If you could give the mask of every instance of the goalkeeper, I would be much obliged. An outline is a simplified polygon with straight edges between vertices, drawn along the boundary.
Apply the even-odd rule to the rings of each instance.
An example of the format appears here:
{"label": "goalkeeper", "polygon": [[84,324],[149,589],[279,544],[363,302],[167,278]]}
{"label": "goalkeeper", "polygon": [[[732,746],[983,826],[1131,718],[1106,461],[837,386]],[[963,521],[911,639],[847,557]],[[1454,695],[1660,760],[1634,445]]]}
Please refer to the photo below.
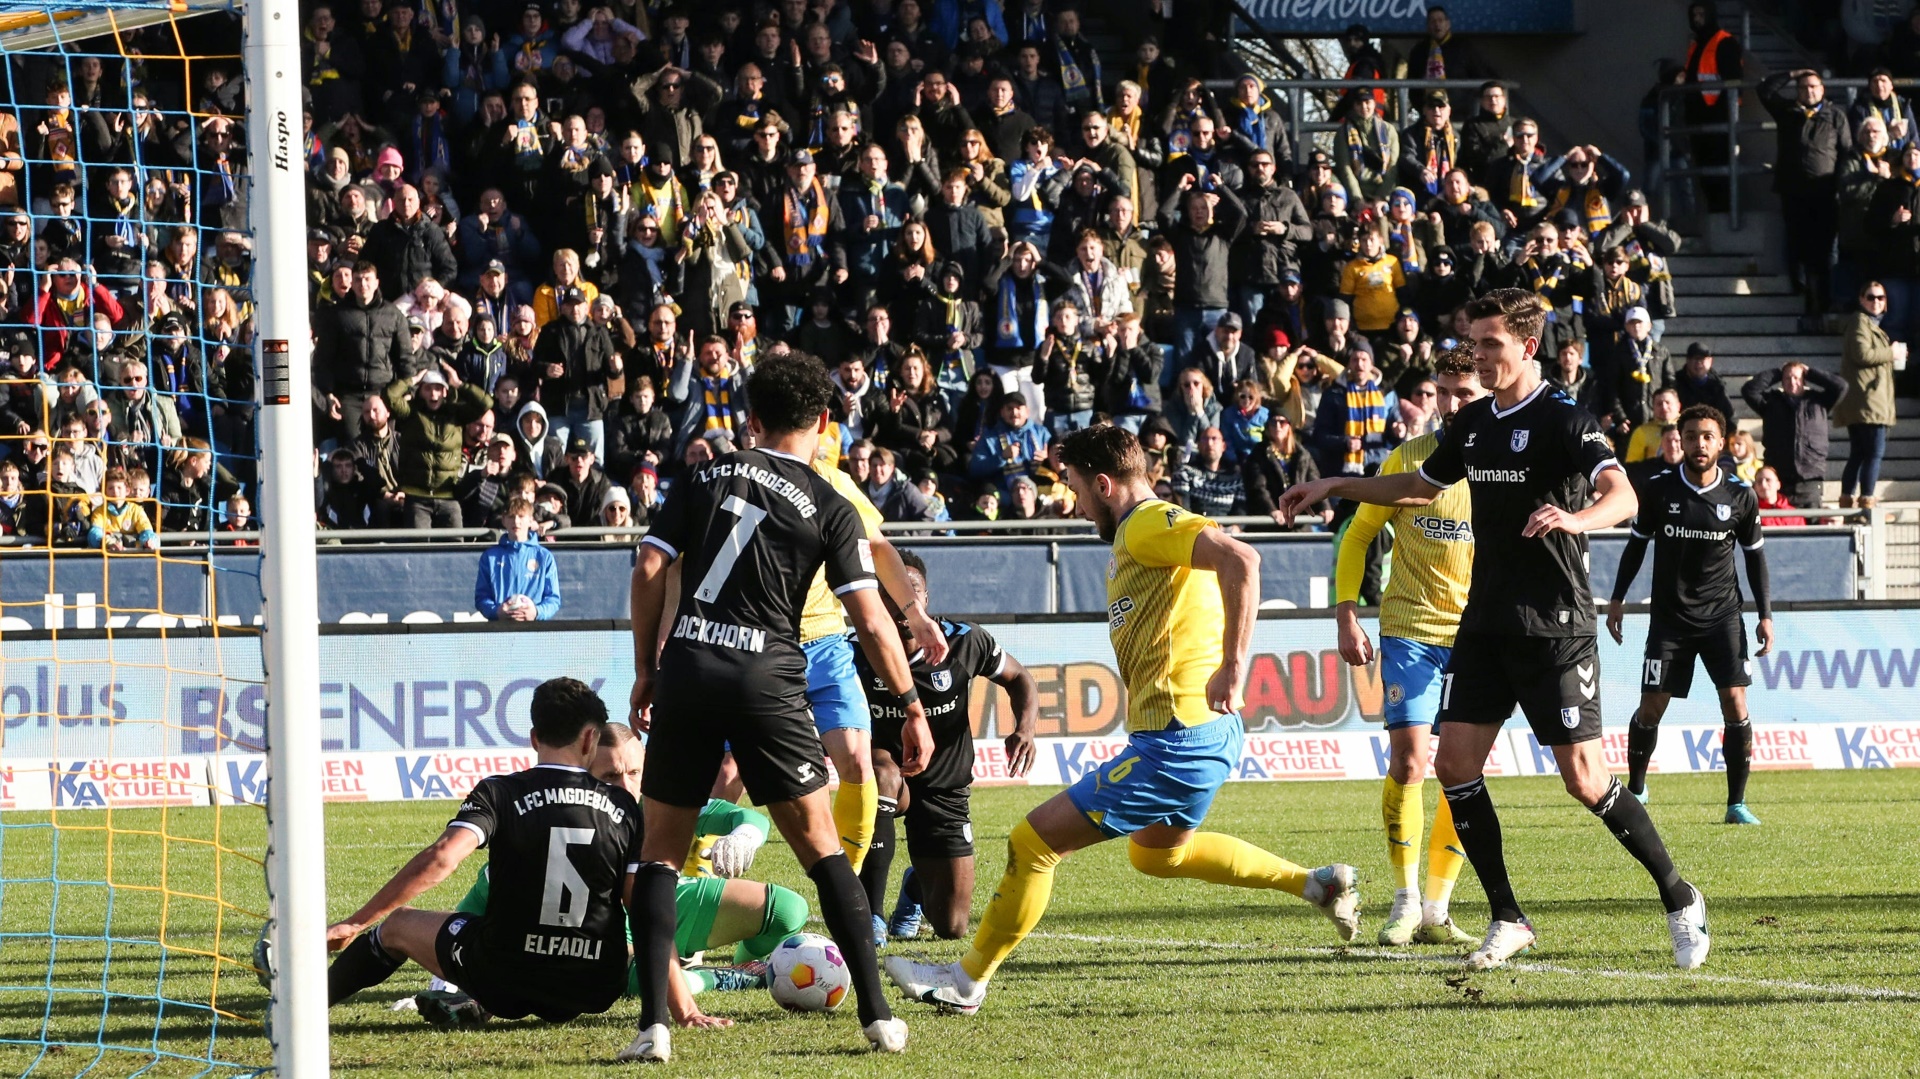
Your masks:
{"label": "goalkeeper", "polygon": [[[766,983],[765,957],[785,938],[803,929],[810,910],[804,897],[783,886],[740,879],[769,835],[769,818],[755,810],[715,798],[699,813],[696,846],[686,861],[690,875],[680,878],[676,895],[677,922],[676,943],[682,962],[682,976],[690,992],[763,988]],[[598,780],[637,794],[645,758],[645,745],[625,723],[606,723],[591,770]],[[451,1026],[485,1022],[486,1012],[453,985],[436,979],[428,991],[413,998],[422,1017],[434,1025]],[[484,867],[472,888],[456,907],[456,912],[478,914],[486,911],[490,887],[489,869]],[[732,966],[709,966],[701,963],[704,951],[733,945]],[[628,995],[639,994],[630,968]]]}

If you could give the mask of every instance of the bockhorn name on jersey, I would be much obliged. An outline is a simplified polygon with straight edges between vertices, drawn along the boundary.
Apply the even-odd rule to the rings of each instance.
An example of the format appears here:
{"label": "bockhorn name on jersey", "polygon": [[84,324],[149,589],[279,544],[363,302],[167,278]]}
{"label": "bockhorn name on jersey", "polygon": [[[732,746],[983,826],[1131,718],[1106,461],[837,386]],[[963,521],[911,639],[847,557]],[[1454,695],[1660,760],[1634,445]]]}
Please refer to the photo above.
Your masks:
{"label": "bockhorn name on jersey", "polygon": [[555,787],[531,792],[516,800],[514,806],[518,814],[522,815],[547,805],[584,805],[607,815],[616,825],[624,820],[624,810],[616,805],[599,790],[577,787]]}
{"label": "bockhorn name on jersey", "polygon": [[758,653],[765,650],[766,630],[712,621],[697,616],[681,615],[677,621],[672,636],[705,644],[711,644]]}
{"label": "bockhorn name on jersey", "polygon": [[600,958],[604,941],[598,939],[563,935],[548,935],[526,934],[523,950],[528,954],[596,960]]}
{"label": "bockhorn name on jersey", "polygon": [[809,492],[781,475],[745,461],[734,461],[715,464],[698,471],[698,482],[705,484],[717,480],[737,476],[750,479],[785,499],[798,509],[803,518],[810,519],[817,513],[817,508]]}
{"label": "bockhorn name on jersey", "polygon": [[1470,481],[1476,483],[1526,483],[1529,469],[1496,468],[1486,469],[1469,466],[1466,471]]}

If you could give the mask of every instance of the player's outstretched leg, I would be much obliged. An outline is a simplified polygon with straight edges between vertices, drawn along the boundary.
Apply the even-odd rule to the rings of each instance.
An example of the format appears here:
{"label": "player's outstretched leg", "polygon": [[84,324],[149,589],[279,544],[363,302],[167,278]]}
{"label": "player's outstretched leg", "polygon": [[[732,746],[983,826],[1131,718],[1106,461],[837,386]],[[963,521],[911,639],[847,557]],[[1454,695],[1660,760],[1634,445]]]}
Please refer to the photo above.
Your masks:
{"label": "player's outstretched leg", "polygon": [[1476,938],[1456,926],[1450,918],[1450,898],[1467,858],[1454,824],[1450,803],[1443,795],[1439,802],[1429,840],[1427,859],[1428,865],[1421,909],[1420,926],[1414,937],[1417,942],[1429,944],[1471,944]]}
{"label": "player's outstretched leg", "polygon": [[819,859],[807,872],[819,890],[822,916],[833,939],[845,955],[854,984],[857,1008],[864,1033],[873,1049],[884,1052],[903,1052],[907,1041],[906,1025],[892,1015],[879,978],[874,945],[870,935],[872,918],[864,892],[843,851],[835,851]]}
{"label": "player's outstretched leg", "polygon": [[1703,897],[1697,888],[1682,879],[1644,805],[1630,795],[1615,777],[1607,774],[1597,740],[1553,748],[1568,791],[1589,807],[1621,845],[1643,865],[1655,882],[1667,916],[1675,961],[1682,969],[1695,969],[1705,961],[1710,947]]}
{"label": "player's outstretched leg", "polygon": [[[1357,871],[1350,865],[1336,864],[1309,870],[1240,839],[1220,833],[1194,832],[1179,833],[1162,824],[1134,834],[1128,844],[1130,863],[1140,872],[1159,878],[1184,878],[1237,887],[1280,890],[1306,900],[1329,917],[1342,941],[1351,941],[1358,933],[1360,899],[1357,890]],[[1168,839],[1181,840],[1178,845],[1165,847],[1151,845]]]}

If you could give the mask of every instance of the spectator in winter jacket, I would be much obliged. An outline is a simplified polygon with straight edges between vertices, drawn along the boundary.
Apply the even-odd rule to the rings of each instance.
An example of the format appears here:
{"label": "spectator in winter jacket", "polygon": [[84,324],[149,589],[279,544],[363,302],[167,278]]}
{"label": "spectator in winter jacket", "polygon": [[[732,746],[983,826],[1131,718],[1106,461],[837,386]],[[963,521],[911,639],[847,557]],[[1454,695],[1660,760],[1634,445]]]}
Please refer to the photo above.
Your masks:
{"label": "spectator in winter jacket", "polygon": [[604,415],[608,399],[608,383],[623,373],[622,363],[606,330],[590,319],[589,297],[579,287],[570,287],[560,295],[560,316],[543,328],[533,350],[533,368],[539,379],[538,396],[548,410],[554,433],[564,441],[576,434],[587,436],[598,456],[604,453]]}
{"label": "spectator in winter jacket", "polygon": [[[347,530],[374,527],[377,499],[359,470],[358,463],[351,450],[343,447],[335,450],[328,460],[326,472],[323,478],[324,489],[316,511],[318,527],[328,530]],[[169,527],[170,531],[205,531],[204,522],[199,529]],[[209,457],[205,454],[188,455],[189,462],[195,457]]]}
{"label": "spectator in winter jacket", "polygon": [[[1228,309],[1232,247],[1244,230],[1247,216],[1244,204],[1232,189],[1223,185],[1210,190],[1196,187],[1193,173],[1183,173],[1176,188],[1167,195],[1161,209],[1161,225],[1172,248],[1174,265],[1174,355],[1190,356],[1199,342]],[[1171,379],[1171,369],[1162,378]]]}
{"label": "spectator in winter jacket", "polygon": [[1096,387],[1095,410],[1111,417],[1114,423],[1136,433],[1150,415],[1158,413],[1161,400],[1160,375],[1162,356],[1158,345],[1143,341],[1141,322],[1137,315],[1127,314],[1116,321],[1115,328],[1106,345],[1109,357],[1102,380]]}
{"label": "spectator in winter jacket", "polygon": [[1669,374],[1669,386],[1677,392],[1682,410],[1703,404],[1715,408],[1721,415],[1731,417],[1734,413],[1732,403],[1722,379],[1714,370],[1714,357],[1710,349],[1701,342],[1693,342],[1688,347],[1685,361],[1678,370]]}
{"label": "spectator in winter jacket", "polygon": [[1491,227],[1496,238],[1505,235],[1506,226],[1497,208],[1491,203],[1479,197],[1466,172],[1457,168],[1445,173],[1438,193],[1422,203],[1423,209],[1439,227],[1446,244],[1462,251],[1471,246],[1473,229],[1476,223],[1484,222]]}
{"label": "spectator in winter jacket", "polygon": [[645,375],[629,375],[626,396],[610,408],[607,430],[610,475],[630,476],[641,463],[657,464],[673,457],[674,425],[666,410],[657,406],[658,398],[653,381]]}
{"label": "spectator in winter jacket", "polygon": [[332,305],[322,308],[314,318],[316,337],[313,358],[314,390],[325,398],[331,418],[340,422],[342,441],[358,438],[366,398],[378,395],[392,380],[413,375],[414,361],[408,326],[398,309],[383,297],[379,270],[371,261],[355,263],[351,292]]}
{"label": "spectator in winter jacket", "polygon": [[395,196],[393,214],[373,228],[368,238],[364,255],[379,268],[383,293],[390,302],[411,292],[422,278],[430,276],[442,281],[454,281],[459,271],[444,229],[422,215],[419,191],[411,185],[401,185]]}
{"label": "spectator in winter jacket", "polygon": [[[1758,87],[1760,102],[1777,122],[1777,146],[1773,186],[1781,197],[1789,273],[1804,290],[1807,315],[1820,315],[1826,310],[1834,246],[1838,226],[1837,182],[1839,167],[1852,151],[1853,127],[1842,106],[1827,99],[1822,75],[1808,68],[1770,74]],[[1782,473],[1790,499],[1795,496],[1789,468]]]}
{"label": "spectator in winter jacket", "polygon": [[[1245,513],[1273,515],[1276,524],[1283,530],[1295,530],[1293,519],[1275,516],[1277,500],[1288,488],[1320,478],[1318,469],[1285,413],[1275,410],[1270,413],[1260,446],[1242,464],[1246,500]],[[1323,502],[1308,508],[1319,515],[1324,523],[1332,520],[1332,508]]]}
{"label": "spectator in winter jacket", "polygon": [[582,436],[576,435],[567,442],[564,466],[555,472],[551,479],[566,494],[568,515],[574,520],[583,523],[599,519],[600,507],[611,484],[608,478],[597,462],[590,443]]}
{"label": "spectator in winter jacket", "polygon": [[986,430],[975,445],[968,464],[969,475],[974,479],[994,481],[1004,488],[1017,476],[1031,475],[1038,463],[1044,459],[1050,436],[1042,426],[1030,420],[1028,403],[1024,395],[1016,391],[1001,394],[996,410],[1000,421]]}
{"label": "spectator in winter jacket", "polygon": [[103,484],[103,497],[95,506],[88,517],[87,545],[110,551],[141,549],[157,549],[159,545],[157,534],[145,510],[131,498],[130,483],[126,470],[114,468],[107,471]]}
{"label": "spectator in winter jacket", "polygon": [[1096,390],[1105,362],[1100,345],[1087,340],[1080,332],[1081,312],[1071,301],[1063,299],[1052,306],[1049,330],[1037,353],[1034,376],[1044,387],[1049,422],[1054,436],[1059,439],[1092,423]]}
{"label": "spectator in winter jacket", "polygon": [[1392,393],[1381,385],[1371,349],[1351,350],[1345,373],[1323,394],[1316,413],[1311,443],[1323,475],[1372,474],[1385,460],[1391,447],[1387,435],[1387,421],[1397,407]]}
{"label": "spectator in winter jacket", "polygon": [[392,412],[399,440],[399,481],[406,499],[410,528],[462,528],[462,511],[453,491],[464,466],[461,455],[465,426],[492,408],[492,397],[476,387],[460,384],[456,398],[445,370],[427,369],[409,378],[398,378],[388,385],[383,396]]}
{"label": "spectator in winter jacket", "polygon": [[1623,207],[1610,225],[1595,237],[1593,245],[1597,251],[1618,247],[1625,250],[1629,258],[1628,276],[1641,285],[1652,322],[1653,336],[1657,339],[1664,335],[1664,321],[1677,315],[1674,284],[1667,260],[1679,251],[1682,241],[1680,235],[1664,223],[1653,218],[1645,192],[1636,189],[1625,192]]}
{"label": "spectator in winter jacket", "polygon": [[1246,230],[1234,247],[1232,296],[1233,308],[1247,323],[1258,319],[1267,296],[1280,285],[1286,270],[1298,268],[1297,245],[1313,242],[1311,218],[1297,193],[1290,185],[1280,181],[1277,156],[1267,149],[1253,151],[1248,161],[1246,182],[1239,192],[1247,214]]}
{"label": "spectator in winter jacket", "polygon": [[1762,419],[1762,439],[1768,463],[1779,472],[1784,493],[1795,507],[1820,507],[1828,452],[1830,413],[1845,391],[1846,383],[1836,375],[1811,368],[1802,361],[1790,360],[1777,370],[1762,372],[1742,385],[1742,398]]}
{"label": "spectator in winter jacket", "polygon": [[1243,341],[1244,327],[1240,316],[1230,311],[1219,320],[1194,351],[1184,358],[1183,366],[1201,370],[1214,387],[1231,387],[1257,374],[1257,358],[1253,350]]}
{"label": "spectator in winter jacket", "polygon": [[935,517],[931,501],[898,470],[895,454],[884,446],[873,449],[869,478],[863,490],[887,522],[933,521]]}
{"label": "spectator in winter jacket", "polygon": [[552,619],[562,606],[555,557],[536,540],[534,507],[526,499],[515,497],[509,504],[500,541],[482,553],[476,580],[475,606],[488,620],[527,621]]}

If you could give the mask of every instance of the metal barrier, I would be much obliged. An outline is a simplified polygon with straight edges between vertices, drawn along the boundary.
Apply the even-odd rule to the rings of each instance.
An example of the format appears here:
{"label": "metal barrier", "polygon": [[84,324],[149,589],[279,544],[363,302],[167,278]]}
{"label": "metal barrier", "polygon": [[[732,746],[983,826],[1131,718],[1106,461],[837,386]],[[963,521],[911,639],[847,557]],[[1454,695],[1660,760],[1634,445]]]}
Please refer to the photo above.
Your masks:
{"label": "metal barrier", "polygon": [[[1487,81],[1495,81],[1506,87],[1510,97],[1520,84],[1507,80],[1448,79],[1389,79],[1367,80],[1323,79],[1287,79],[1267,84],[1267,93],[1286,102],[1286,121],[1296,157],[1303,156],[1304,136],[1337,131],[1340,125],[1338,120],[1308,122],[1304,118],[1304,103],[1309,93],[1331,91],[1345,92],[1364,87],[1393,91],[1397,126],[1403,127],[1418,113],[1412,104],[1412,92],[1426,89],[1465,90],[1476,96]],[[1238,80],[1204,80],[1204,87],[1217,95],[1235,88]]]}
{"label": "metal barrier", "polygon": [[[1658,159],[1661,172],[1661,216],[1673,216],[1674,183],[1704,178],[1725,178],[1728,182],[1729,226],[1736,231],[1741,228],[1741,178],[1770,172],[1768,165],[1742,166],[1739,139],[1742,132],[1772,132],[1776,126],[1761,106],[1762,121],[1741,124],[1743,90],[1757,88],[1759,84],[1741,80],[1673,85],[1660,88],[1656,108],[1658,131]],[[1727,165],[1673,167],[1677,142],[1697,136],[1723,135],[1730,146]],[[1694,126],[1674,123],[1673,101],[1704,94],[1724,94],[1727,105],[1726,121]],[[1869,79],[1823,79],[1828,99],[1838,107],[1850,106],[1854,92],[1868,87]],[[1896,91],[1920,88],[1920,79],[1895,79]],[[1835,96],[1836,89],[1850,92],[1845,99]],[[1681,142],[1677,150],[1685,154],[1689,143]]]}

